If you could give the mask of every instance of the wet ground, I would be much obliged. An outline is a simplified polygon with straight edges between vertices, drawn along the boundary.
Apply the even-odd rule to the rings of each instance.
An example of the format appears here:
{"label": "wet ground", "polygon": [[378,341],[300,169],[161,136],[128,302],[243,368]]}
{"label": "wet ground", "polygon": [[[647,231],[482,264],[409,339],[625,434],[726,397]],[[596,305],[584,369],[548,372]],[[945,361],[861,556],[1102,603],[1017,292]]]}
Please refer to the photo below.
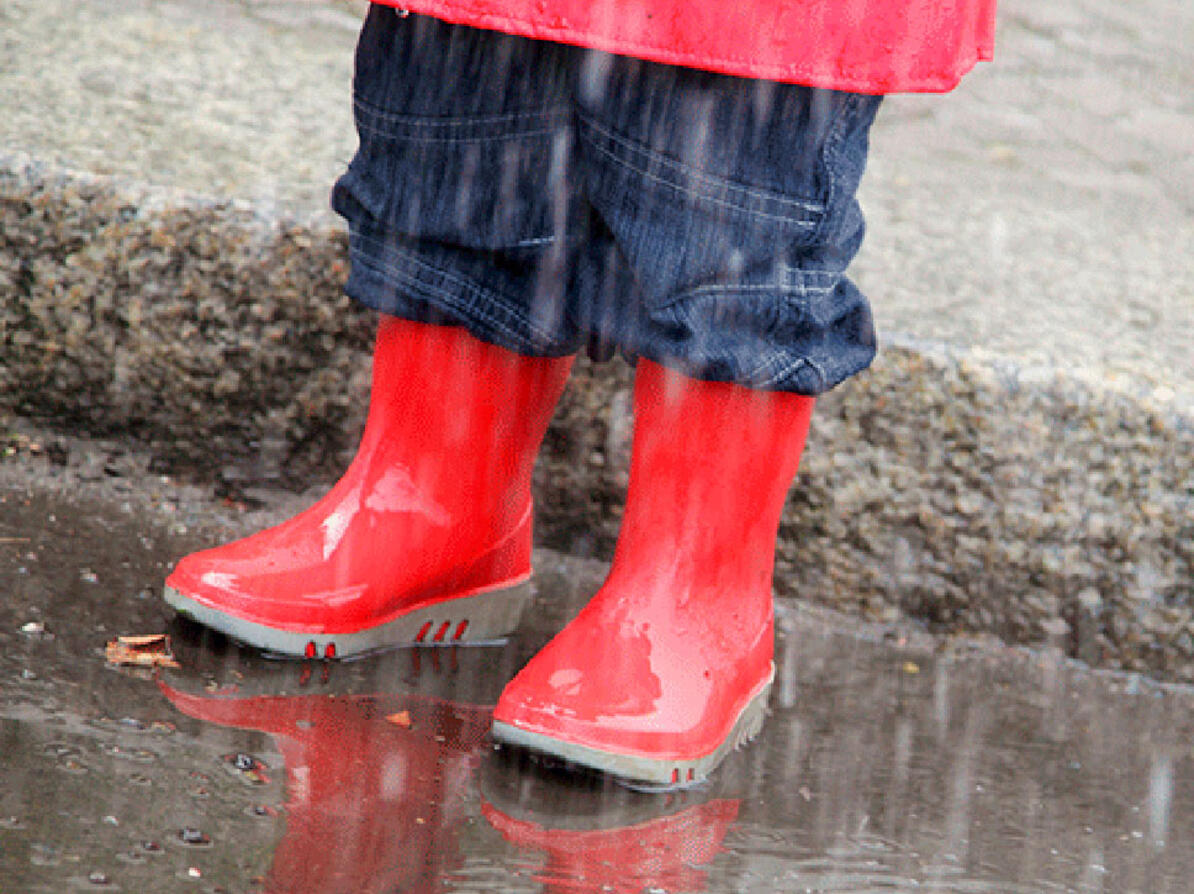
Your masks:
{"label": "wet ground", "polygon": [[[575,610],[600,577],[601,565],[541,552],[536,606],[515,638],[504,648],[402,650],[347,664],[275,661],[171,618],[156,596],[159,583],[173,558],[211,538],[102,487],[61,492],[14,486],[10,477],[0,491],[0,892],[58,892],[74,890],[344,892],[521,891],[616,892],[1186,892],[1194,865],[1194,692],[1130,676],[1091,672],[1052,653],[932,639],[910,630],[864,626],[790,605],[782,606],[772,713],[760,739],[728,760],[709,787],[671,796],[646,796],[535,764],[490,745],[488,713],[505,679]],[[170,632],[180,669],[155,672],[107,667],[103,647],[114,635]]]}

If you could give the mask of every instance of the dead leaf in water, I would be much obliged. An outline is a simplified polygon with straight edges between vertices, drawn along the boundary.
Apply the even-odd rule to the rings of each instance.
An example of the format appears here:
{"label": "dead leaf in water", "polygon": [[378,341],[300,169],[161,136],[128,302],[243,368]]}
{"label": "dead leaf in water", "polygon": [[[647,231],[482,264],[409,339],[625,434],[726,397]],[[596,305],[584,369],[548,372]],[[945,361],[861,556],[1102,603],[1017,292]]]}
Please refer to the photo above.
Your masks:
{"label": "dead leaf in water", "polygon": [[392,724],[408,729],[412,727],[412,722],[410,712],[406,710],[403,710],[392,714],[387,715],[385,719]]}
{"label": "dead leaf in water", "polygon": [[107,643],[106,650],[106,659],[109,664],[121,666],[180,668],[173,656],[169,637],[165,634],[151,634],[153,635],[121,636]]}

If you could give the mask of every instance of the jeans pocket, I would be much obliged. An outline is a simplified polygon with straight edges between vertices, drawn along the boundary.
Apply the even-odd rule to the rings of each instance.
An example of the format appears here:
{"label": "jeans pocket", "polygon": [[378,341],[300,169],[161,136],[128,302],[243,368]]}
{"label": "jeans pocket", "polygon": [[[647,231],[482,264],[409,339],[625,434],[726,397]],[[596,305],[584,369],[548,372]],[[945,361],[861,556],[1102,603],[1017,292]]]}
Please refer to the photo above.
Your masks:
{"label": "jeans pocket", "polygon": [[770,277],[780,260],[804,252],[821,228],[826,207],[814,197],[777,193],[694,168],[664,154],[654,152],[594,122],[581,119],[579,143],[587,197],[608,228],[637,279],[649,312],[663,308],[683,295],[695,296],[700,289],[707,300],[719,290],[733,290]]}
{"label": "jeans pocket", "polygon": [[493,250],[538,246],[554,240],[570,199],[567,177],[568,129],[560,114],[525,114],[500,121],[399,119],[358,100],[355,107],[361,145],[346,173],[336,182],[332,205],[352,221],[353,210],[367,214],[374,228],[474,249]]}

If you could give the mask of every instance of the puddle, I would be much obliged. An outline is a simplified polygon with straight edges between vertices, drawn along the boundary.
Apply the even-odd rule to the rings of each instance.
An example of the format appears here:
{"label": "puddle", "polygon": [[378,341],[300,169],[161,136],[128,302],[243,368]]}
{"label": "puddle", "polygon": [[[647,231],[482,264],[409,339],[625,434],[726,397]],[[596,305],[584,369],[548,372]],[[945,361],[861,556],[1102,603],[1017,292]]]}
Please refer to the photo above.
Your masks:
{"label": "puddle", "polygon": [[[577,777],[493,748],[487,736],[490,710],[502,685],[595,586],[599,566],[542,553],[537,604],[520,633],[504,648],[403,650],[341,664],[274,661],[170,617],[153,594],[174,556],[199,545],[104,504],[6,492],[0,505],[0,741],[4,753],[0,802],[0,887],[7,891],[534,892],[871,892],[1106,892],[1110,894],[1185,892],[1194,868],[1194,694],[1131,677],[1092,673],[1047,653],[910,644],[796,609],[782,612],[771,717],[760,740],[732,757],[708,787],[670,796],[638,795],[594,777]],[[181,669],[158,673],[106,668],[102,648],[115,634],[169,631]]]}

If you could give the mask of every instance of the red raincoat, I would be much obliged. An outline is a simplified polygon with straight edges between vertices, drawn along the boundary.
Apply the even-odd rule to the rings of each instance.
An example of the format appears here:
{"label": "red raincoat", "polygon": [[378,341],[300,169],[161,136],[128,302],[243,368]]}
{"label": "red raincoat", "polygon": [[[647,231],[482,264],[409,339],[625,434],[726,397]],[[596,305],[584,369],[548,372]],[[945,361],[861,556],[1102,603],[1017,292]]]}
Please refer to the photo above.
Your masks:
{"label": "red raincoat", "polygon": [[995,0],[398,0],[385,3],[452,22],[718,72],[865,93],[949,91],[978,61],[992,58]]}

